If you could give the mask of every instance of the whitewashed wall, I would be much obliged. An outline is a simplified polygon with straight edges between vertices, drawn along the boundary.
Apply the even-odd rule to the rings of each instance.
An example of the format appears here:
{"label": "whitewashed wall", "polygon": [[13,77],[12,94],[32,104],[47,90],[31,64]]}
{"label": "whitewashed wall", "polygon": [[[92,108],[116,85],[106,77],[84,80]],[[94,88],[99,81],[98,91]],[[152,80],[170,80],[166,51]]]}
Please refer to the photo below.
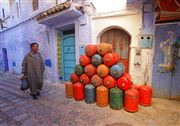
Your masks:
{"label": "whitewashed wall", "polygon": [[130,44],[131,50],[130,49],[129,67],[129,71],[133,78],[134,82],[135,83],[139,83],[143,81],[142,75],[142,71],[141,71],[140,67],[135,69],[133,60],[134,62],[135,47],[137,47],[138,41],[139,30],[141,26],[141,14],[133,14],[131,15],[122,16],[106,17],[98,18],[94,18],[92,22],[93,28],[92,27],[93,33],[93,41],[96,41],[94,42],[99,43],[99,38],[102,34],[104,32],[112,28],[117,28],[121,29],[125,31],[130,34],[131,40]]}
{"label": "whitewashed wall", "polygon": [[[111,8],[107,6],[109,11],[108,13],[106,8],[104,8],[104,14],[102,8],[101,9],[101,13],[97,13],[92,19],[92,41],[98,43],[99,43],[99,37],[106,31],[112,28],[118,28],[123,30],[127,32],[131,37],[130,47],[131,49],[130,53],[129,66],[129,72],[133,78],[133,82],[138,85],[142,84],[146,81],[144,76],[145,72],[145,67],[148,60],[148,78],[147,82],[151,84],[152,72],[152,49],[142,49],[141,52],[141,61],[140,65],[134,65],[135,55],[136,49],[139,45],[139,39],[140,35],[145,34],[149,34],[153,35],[154,33],[154,17],[153,13],[142,13],[142,4],[139,0],[139,5],[138,2],[134,5],[132,3],[131,8],[131,9],[124,8],[120,8],[115,12],[113,12],[114,9],[112,5]],[[97,0],[93,0],[97,3],[98,4]]]}

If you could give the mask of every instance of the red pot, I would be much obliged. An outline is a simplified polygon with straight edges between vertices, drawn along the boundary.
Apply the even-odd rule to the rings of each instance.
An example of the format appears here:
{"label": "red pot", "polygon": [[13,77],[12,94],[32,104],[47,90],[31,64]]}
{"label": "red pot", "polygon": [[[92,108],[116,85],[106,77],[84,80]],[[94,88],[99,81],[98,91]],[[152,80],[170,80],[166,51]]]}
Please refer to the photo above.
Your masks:
{"label": "red pot", "polygon": [[129,89],[125,91],[124,100],[124,109],[129,112],[137,112],[138,110],[138,104],[139,96],[139,92],[133,88]]}
{"label": "red pot", "polygon": [[85,54],[89,57],[94,56],[92,55],[96,54],[97,49],[97,45],[87,45],[85,48]]}
{"label": "red pot", "polygon": [[81,55],[79,61],[81,66],[85,66],[89,64],[90,64],[91,61],[89,57],[85,55]]}
{"label": "red pot", "polygon": [[115,53],[112,53],[113,56],[116,62],[117,63],[120,59],[120,58],[119,54]]}
{"label": "red pot", "polygon": [[117,80],[117,86],[121,89],[125,91],[126,90],[130,88],[131,88],[131,82],[125,77],[123,76]]}
{"label": "red pot", "polygon": [[79,81],[79,77],[74,73],[70,74],[70,81],[73,83],[77,83]]}
{"label": "red pot", "polygon": [[116,62],[117,64],[117,59],[115,57],[113,53],[109,53],[105,55],[104,55],[103,59],[103,63],[107,66],[109,66],[109,67],[115,64]]}
{"label": "red pot", "polygon": [[123,76],[126,77],[132,84],[132,78],[130,74],[128,73],[123,73],[122,77]]}
{"label": "red pot", "polygon": [[105,77],[103,81],[104,86],[108,88],[112,88],[116,86],[116,79],[115,79],[111,76],[109,75]]}
{"label": "red pot", "polygon": [[82,74],[80,77],[80,82],[85,85],[89,84],[90,83],[90,79],[86,74]]}
{"label": "red pot", "polygon": [[90,77],[94,75],[96,72],[96,67],[95,67],[91,64],[87,64],[89,65],[85,66],[84,71],[85,74]]}
{"label": "red pot", "polygon": [[130,86],[138,91],[139,87],[136,85],[133,84]]}
{"label": "red pot", "polygon": [[84,99],[84,88],[83,84],[82,84],[79,82],[78,82],[74,84],[73,87],[73,91],[74,95],[73,95],[75,100],[79,101]]}
{"label": "red pot", "polygon": [[103,79],[96,74],[94,75],[93,75],[91,79],[91,83],[95,86],[99,86],[102,85],[103,81]]}
{"label": "red pot", "polygon": [[140,86],[139,87],[139,104],[143,106],[150,106],[152,102],[152,88],[150,86],[146,85],[142,85]]}

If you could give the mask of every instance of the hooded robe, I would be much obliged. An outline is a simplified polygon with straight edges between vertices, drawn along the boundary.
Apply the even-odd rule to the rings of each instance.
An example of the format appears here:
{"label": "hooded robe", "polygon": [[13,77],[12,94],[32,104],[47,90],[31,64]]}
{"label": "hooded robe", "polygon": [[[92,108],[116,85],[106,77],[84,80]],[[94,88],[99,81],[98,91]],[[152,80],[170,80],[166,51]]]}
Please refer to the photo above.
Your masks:
{"label": "hooded robe", "polygon": [[38,90],[41,90],[43,85],[43,75],[45,68],[44,64],[43,59],[40,53],[32,54],[34,53],[28,53],[24,58],[22,64],[22,72],[26,77],[29,84],[30,90],[32,95],[33,94],[37,94]]}

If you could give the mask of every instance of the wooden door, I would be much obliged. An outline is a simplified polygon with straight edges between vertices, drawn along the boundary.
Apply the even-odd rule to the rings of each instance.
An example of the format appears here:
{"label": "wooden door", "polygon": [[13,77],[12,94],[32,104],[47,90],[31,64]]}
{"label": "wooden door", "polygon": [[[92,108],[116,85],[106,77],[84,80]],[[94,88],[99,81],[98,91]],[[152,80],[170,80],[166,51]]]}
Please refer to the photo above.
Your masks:
{"label": "wooden door", "polygon": [[67,35],[63,36],[63,40],[62,51],[63,49],[62,53],[63,51],[62,56],[63,60],[61,61],[63,61],[62,65],[63,67],[62,71],[63,71],[62,79],[66,81],[70,79],[70,74],[73,73],[75,64],[76,64],[75,53],[75,38],[74,34],[70,35]]}
{"label": "wooden door", "polygon": [[120,58],[120,62],[122,62],[125,66],[125,71],[128,72],[129,68],[129,55],[130,47],[129,49],[130,41],[130,37],[127,33],[122,30],[118,29],[111,29],[107,31],[100,36],[100,42],[109,43],[113,45],[113,51],[119,54]]}
{"label": "wooden door", "polygon": [[166,25],[164,26],[158,26],[156,27],[155,38],[155,50],[153,62],[153,78],[152,76],[153,95],[156,97],[164,98],[169,99],[173,99],[180,100],[180,59],[175,58],[173,59],[175,67],[174,71],[165,71],[160,67],[160,63],[161,64],[164,62],[165,56],[163,53],[162,49],[160,49],[160,43],[164,42],[168,42],[170,39],[168,35],[168,31],[169,32],[173,33],[173,43],[175,43],[180,35],[180,26],[178,25]]}

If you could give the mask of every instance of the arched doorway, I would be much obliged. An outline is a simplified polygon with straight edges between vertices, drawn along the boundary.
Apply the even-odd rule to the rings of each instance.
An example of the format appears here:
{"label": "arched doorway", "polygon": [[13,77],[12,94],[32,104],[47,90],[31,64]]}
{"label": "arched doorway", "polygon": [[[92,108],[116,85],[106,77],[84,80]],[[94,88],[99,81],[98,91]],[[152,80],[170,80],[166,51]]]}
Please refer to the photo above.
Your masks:
{"label": "arched doorway", "polygon": [[125,66],[125,71],[128,72],[129,68],[129,58],[130,46],[129,48],[130,42],[130,35],[126,33],[126,32],[122,30],[117,28],[113,28],[113,29],[108,30],[103,33],[100,37],[100,42],[109,43],[113,45],[113,51],[119,54],[120,58],[120,62],[122,62]]}

